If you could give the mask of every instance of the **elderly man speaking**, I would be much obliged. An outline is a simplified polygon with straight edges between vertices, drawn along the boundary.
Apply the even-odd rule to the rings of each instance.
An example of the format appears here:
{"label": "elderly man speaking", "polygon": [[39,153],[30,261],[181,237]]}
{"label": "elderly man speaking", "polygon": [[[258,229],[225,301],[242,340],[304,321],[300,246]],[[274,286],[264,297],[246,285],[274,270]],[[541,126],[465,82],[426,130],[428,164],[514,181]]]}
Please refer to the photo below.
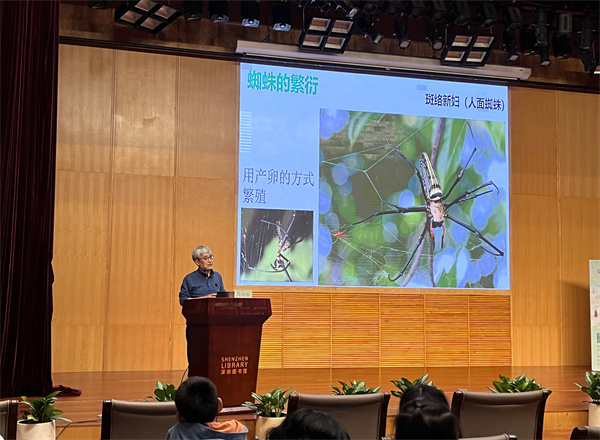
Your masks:
{"label": "elderly man speaking", "polygon": [[212,298],[216,297],[216,292],[225,291],[221,275],[213,270],[213,264],[214,256],[209,248],[205,246],[198,246],[192,253],[193,262],[198,266],[197,270],[185,276],[183,280],[179,296],[180,303],[183,307],[183,302],[188,299],[199,298]]}
{"label": "elderly man speaking", "polygon": [[[197,270],[185,276],[183,280],[179,295],[180,304],[183,306],[184,301],[189,300],[212,298],[216,297],[217,292],[225,291],[221,275],[213,270],[213,264],[214,256],[210,248],[203,246],[199,246],[192,251],[192,258],[194,262],[198,267]],[[186,325],[186,332],[188,363],[190,359],[189,334],[189,329]]]}

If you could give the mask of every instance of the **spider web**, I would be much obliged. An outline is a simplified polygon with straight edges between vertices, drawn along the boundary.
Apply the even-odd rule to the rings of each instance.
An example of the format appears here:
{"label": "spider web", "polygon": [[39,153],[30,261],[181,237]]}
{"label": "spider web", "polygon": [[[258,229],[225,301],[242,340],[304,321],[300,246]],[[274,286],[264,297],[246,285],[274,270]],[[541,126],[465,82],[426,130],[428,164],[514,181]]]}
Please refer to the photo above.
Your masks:
{"label": "spider web", "polygon": [[[312,281],[312,243],[313,215],[312,211],[302,211],[263,209],[244,209],[242,211],[242,224],[240,264],[240,280],[247,281],[287,282],[305,282]],[[285,238],[284,249],[279,255],[280,236]],[[284,265],[277,271],[277,261]]]}
{"label": "spider web", "polygon": [[[456,223],[446,219],[443,249],[441,228],[434,229],[435,237],[426,232],[422,243],[402,276],[395,283],[389,279],[397,276],[414,250],[426,222],[426,213],[389,214],[375,217],[362,223],[353,225],[376,212],[395,210],[390,204],[406,207],[423,206],[425,202],[418,179],[413,169],[395,150],[401,151],[414,164],[422,151],[429,154],[443,189],[449,189],[475,146],[476,140],[466,121],[354,112],[348,115],[347,125],[329,138],[321,141],[321,190],[331,199],[331,209],[320,208],[320,250],[319,271],[321,284],[426,287],[461,287],[494,288],[498,282],[495,276],[505,270],[496,257],[486,252],[481,239]],[[496,193],[480,196],[489,199],[483,206],[494,205],[478,224],[485,224],[483,235],[505,250],[506,232],[504,205]],[[484,182],[471,162],[460,182],[449,197],[448,201]],[[474,200],[451,206],[449,213],[469,225],[474,225],[469,215],[473,210]],[[488,160],[496,152],[483,150],[476,155]]]}

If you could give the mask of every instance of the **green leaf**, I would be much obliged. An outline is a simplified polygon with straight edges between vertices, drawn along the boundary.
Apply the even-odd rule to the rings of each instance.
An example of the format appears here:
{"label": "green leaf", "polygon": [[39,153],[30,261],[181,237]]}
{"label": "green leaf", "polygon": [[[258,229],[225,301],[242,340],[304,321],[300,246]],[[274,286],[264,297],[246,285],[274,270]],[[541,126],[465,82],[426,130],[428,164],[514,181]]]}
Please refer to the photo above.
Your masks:
{"label": "green leaf", "polygon": [[54,407],[54,405],[57,400],[56,396],[61,392],[59,391],[55,391],[47,396],[29,401],[25,395],[21,397],[22,401],[27,407],[30,410],[24,410],[20,411],[23,420],[27,423],[42,423],[49,422],[53,420],[61,420],[69,424],[70,420],[60,416],[63,412],[63,411]]}
{"label": "green leaf", "polygon": [[524,374],[523,374],[512,380],[505,376],[499,375],[501,381],[493,381],[493,383],[495,390],[488,387],[492,392],[505,393],[513,393],[526,392],[540,390],[548,390],[537,383],[535,379],[530,379]]}

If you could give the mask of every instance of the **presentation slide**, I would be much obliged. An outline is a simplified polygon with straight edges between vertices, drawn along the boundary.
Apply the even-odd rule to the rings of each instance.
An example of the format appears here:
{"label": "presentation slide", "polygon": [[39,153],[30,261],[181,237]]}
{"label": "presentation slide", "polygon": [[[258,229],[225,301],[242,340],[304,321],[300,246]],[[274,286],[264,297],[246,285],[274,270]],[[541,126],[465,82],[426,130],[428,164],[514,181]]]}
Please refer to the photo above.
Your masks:
{"label": "presentation slide", "polygon": [[459,82],[452,82],[241,63],[240,84],[237,285],[319,286],[510,289],[509,243],[508,87]]}

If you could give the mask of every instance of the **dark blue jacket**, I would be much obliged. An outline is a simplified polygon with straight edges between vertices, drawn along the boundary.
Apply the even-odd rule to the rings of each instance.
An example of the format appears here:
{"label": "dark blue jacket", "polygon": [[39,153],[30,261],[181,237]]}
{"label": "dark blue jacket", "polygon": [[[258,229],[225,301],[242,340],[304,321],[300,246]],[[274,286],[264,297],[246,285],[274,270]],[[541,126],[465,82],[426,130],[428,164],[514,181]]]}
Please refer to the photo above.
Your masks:
{"label": "dark blue jacket", "polygon": [[210,294],[225,290],[221,275],[213,270],[211,270],[210,276],[198,269],[195,271],[187,275],[183,280],[179,296],[179,301],[182,306],[185,300],[189,298],[197,298],[206,296]]}

